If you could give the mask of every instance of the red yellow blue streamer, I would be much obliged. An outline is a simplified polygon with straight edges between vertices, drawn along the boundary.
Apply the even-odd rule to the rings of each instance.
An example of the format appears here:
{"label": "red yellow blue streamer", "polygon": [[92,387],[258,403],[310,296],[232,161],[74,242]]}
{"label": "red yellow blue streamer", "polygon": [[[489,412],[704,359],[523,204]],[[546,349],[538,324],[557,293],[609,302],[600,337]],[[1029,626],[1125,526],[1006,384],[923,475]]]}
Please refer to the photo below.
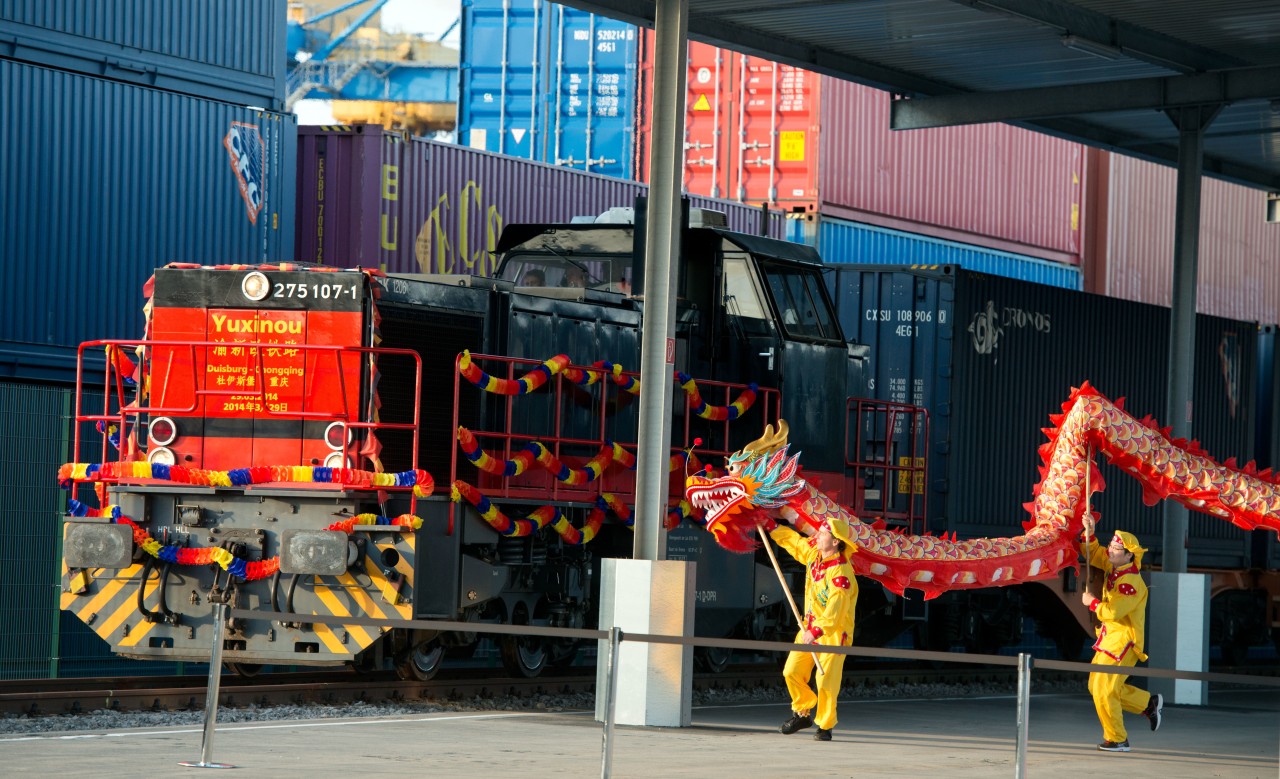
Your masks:
{"label": "red yellow blue streamer", "polygon": [[750,383],[729,406],[714,406],[707,403],[702,397],[694,379],[687,374],[677,371],[674,376],[686,394],[689,406],[697,416],[713,421],[736,420],[754,404],[758,387],[756,383]]}
{"label": "red yellow blue streamer", "polygon": [[393,473],[313,466],[257,466],[226,471],[207,470],[134,461],[99,463],[67,463],[58,468],[59,485],[65,488],[73,481],[112,482],[122,479],[153,479],[204,486],[227,487],[280,482],[341,484],[350,487],[367,489],[397,487],[412,487],[415,497],[424,498],[434,493],[434,480],[428,472],[420,469]]}
{"label": "red yellow blue streamer", "polygon": [[[184,565],[200,565],[217,564],[224,570],[247,581],[259,580],[275,574],[279,569],[279,556],[254,562],[238,556],[221,547],[181,547],[174,545],[163,545],[130,518],[122,514],[119,505],[108,505],[96,510],[72,498],[69,502],[68,514],[79,517],[110,517],[114,523],[127,525],[131,528],[134,543],[146,553],[163,562]],[[326,529],[350,534],[356,525],[381,525],[407,527],[417,530],[422,526],[422,519],[408,514],[393,518],[370,514],[362,514],[332,524]]]}
{"label": "red yellow blue streamer", "polygon": [[459,373],[474,385],[490,393],[511,396],[528,394],[542,387],[548,379],[562,371],[570,362],[567,355],[557,355],[547,360],[518,379],[502,379],[492,376],[481,369],[471,361],[470,351],[464,351],[459,361]]}

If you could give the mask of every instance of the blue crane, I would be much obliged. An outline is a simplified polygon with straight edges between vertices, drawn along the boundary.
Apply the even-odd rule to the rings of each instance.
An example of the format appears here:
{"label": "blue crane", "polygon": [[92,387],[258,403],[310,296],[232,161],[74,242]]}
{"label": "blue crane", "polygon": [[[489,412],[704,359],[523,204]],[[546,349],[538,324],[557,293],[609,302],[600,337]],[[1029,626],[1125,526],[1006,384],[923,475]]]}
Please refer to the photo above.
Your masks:
{"label": "blue crane", "polygon": [[[355,35],[389,0],[354,0],[306,19],[291,17],[288,28],[289,69],[286,86],[286,105],[290,108],[302,99],[342,100],[456,104],[458,95],[458,68],[456,56],[440,56],[449,51],[437,46],[425,59],[414,59],[418,48],[408,42],[394,47],[372,47]],[[367,8],[342,31],[331,35],[319,27],[318,23],[350,9],[367,4]],[[459,23],[456,19],[441,40]]]}

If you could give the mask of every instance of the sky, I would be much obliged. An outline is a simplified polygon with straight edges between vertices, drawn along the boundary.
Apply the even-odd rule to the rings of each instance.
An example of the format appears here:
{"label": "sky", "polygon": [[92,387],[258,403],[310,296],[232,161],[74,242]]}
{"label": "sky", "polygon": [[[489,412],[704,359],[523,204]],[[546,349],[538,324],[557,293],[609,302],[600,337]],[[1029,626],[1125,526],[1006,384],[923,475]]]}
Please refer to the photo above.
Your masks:
{"label": "sky", "polygon": [[[461,0],[389,0],[381,11],[382,28],[388,32],[399,32],[424,35],[434,41],[451,26],[461,13]],[[335,123],[328,101],[316,100],[302,100],[295,105],[294,110],[299,119],[299,124],[312,125]],[[459,29],[455,27],[444,42],[456,48],[459,44]]]}

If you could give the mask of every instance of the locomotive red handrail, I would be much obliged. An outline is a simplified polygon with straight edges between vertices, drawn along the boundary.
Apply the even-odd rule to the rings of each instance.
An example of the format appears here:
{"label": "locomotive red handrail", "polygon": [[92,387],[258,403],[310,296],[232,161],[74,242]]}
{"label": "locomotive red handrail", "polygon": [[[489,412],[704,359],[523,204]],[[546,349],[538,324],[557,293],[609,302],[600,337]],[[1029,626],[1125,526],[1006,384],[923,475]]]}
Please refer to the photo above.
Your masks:
{"label": "locomotive red handrail", "polygon": [[[890,522],[901,522],[907,532],[917,534],[923,532],[927,516],[927,448],[929,437],[929,414],[926,408],[905,403],[849,397],[846,401],[846,418],[853,417],[854,441],[859,447],[854,457],[850,458],[849,424],[846,423],[845,464],[858,488],[854,492],[853,513],[858,516],[878,516]],[[885,450],[881,459],[865,459],[860,447],[867,433],[862,426],[866,414],[883,416]],[[868,511],[861,481],[865,472],[877,472],[881,474],[882,491],[881,512]],[[910,465],[894,464],[888,445],[894,441],[894,431],[903,419],[910,425],[907,455]],[[907,507],[905,511],[891,511],[888,496],[894,475],[908,477],[910,486],[907,493]],[[916,500],[915,487],[918,478],[922,486],[919,501]]]}
{"label": "locomotive red handrail", "polygon": [[[612,373],[597,366],[570,364],[561,369],[551,388],[554,409],[550,428],[554,434],[539,435],[511,432],[515,415],[513,407],[520,395],[503,396],[502,430],[471,430],[478,440],[492,442],[485,450],[506,460],[514,457],[524,444],[536,441],[542,444],[559,460],[566,447],[600,448],[605,444],[610,407],[623,397],[638,398],[622,390],[612,379]],[[490,498],[593,503],[605,492],[612,492],[624,498],[634,498],[634,486],[606,489],[604,477],[584,485],[565,485],[552,478],[549,486],[512,484],[512,477],[486,475],[485,492]],[[595,438],[583,438],[561,435],[566,392],[578,387],[563,375],[573,369],[605,374],[599,383],[605,387],[592,402],[595,409]],[[671,454],[690,451],[706,462],[708,458],[724,458],[734,450],[728,446],[730,420],[704,420],[704,426],[715,426],[716,438],[724,446],[713,446],[711,440],[692,447],[694,413],[684,413],[681,443],[672,442]],[[471,353],[472,364],[485,363],[485,372],[496,378],[512,381],[543,364],[543,360]],[[707,402],[728,406],[748,385],[696,379],[700,393]],[[764,422],[775,422],[780,413],[781,401],[779,389],[756,387],[757,399]],[[455,359],[452,430],[457,431],[461,423],[460,404],[462,386],[477,392],[462,376],[459,368],[462,354]],[[459,447],[454,445],[450,461],[450,481],[475,479],[475,473],[459,474]],[[454,530],[456,505],[450,505],[448,533]],[[634,452],[637,441],[614,441]],[[621,371],[620,376],[639,379],[639,372]],[[670,494],[681,497],[683,489],[682,483]]]}
{"label": "locomotive red handrail", "polygon": [[[81,343],[77,353],[75,414],[77,422],[119,422],[122,439],[117,453],[123,455],[125,433],[129,418],[142,415],[191,414],[197,410],[200,398],[212,396],[235,396],[265,400],[265,389],[208,390],[199,388],[195,350],[231,346],[251,349],[257,360],[255,386],[264,388],[264,351],[283,347],[280,343],[242,342],[233,343],[193,340],[156,340],[100,339]],[[313,419],[339,421],[351,429],[412,430],[411,469],[417,471],[420,428],[420,403],[422,384],[422,359],[416,351],[399,348],[317,344],[288,344],[287,349],[332,355],[338,369],[336,373],[341,389],[339,396],[342,406],[341,412],[276,411],[263,401],[259,413],[291,419]],[[194,399],[189,407],[159,407],[136,405],[125,401],[125,379],[114,362],[108,359],[103,377],[103,414],[85,414],[82,407],[85,377],[84,363],[86,351],[100,348],[106,350],[113,348],[133,351],[140,347],[149,353],[155,348],[188,348],[191,356],[190,365]],[[415,368],[412,422],[384,422],[360,421],[348,407],[345,372],[342,367],[343,354],[406,357],[413,360]],[[416,496],[412,496],[412,487],[383,487],[378,489],[388,491],[411,491],[410,513],[416,512]],[[108,434],[104,430],[100,462],[109,462]],[[81,432],[77,423],[74,438],[75,453],[80,452]],[[114,414],[110,412],[114,378],[114,398],[118,409]],[[346,457],[350,443],[346,443],[341,451]]]}

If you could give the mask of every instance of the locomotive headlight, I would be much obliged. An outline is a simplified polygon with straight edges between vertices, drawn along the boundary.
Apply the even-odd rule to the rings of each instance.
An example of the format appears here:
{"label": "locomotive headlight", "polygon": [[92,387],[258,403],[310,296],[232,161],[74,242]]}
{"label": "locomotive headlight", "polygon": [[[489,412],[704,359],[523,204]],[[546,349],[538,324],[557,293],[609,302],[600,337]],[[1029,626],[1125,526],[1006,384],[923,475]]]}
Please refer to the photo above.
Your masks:
{"label": "locomotive headlight", "polygon": [[331,468],[350,468],[350,460],[344,456],[341,452],[333,452],[326,457],[324,461],[324,467]]}
{"label": "locomotive headlight", "polygon": [[172,419],[165,417],[157,417],[151,421],[149,428],[149,435],[151,442],[160,446],[166,446],[172,443],[177,437],[177,427],[175,423]]}
{"label": "locomotive headlight", "polygon": [[280,534],[280,572],[287,574],[297,574],[339,576],[346,572],[348,565],[348,535],[340,531],[301,529],[285,529]]}
{"label": "locomotive headlight", "polygon": [[343,422],[336,421],[328,425],[323,436],[328,447],[335,450],[340,450],[348,443],[350,443],[352,437],[351,432]]}
{"label": "locomotive headlight", "polygon": [[247,274],[242,281],[242,292],[246,298],[252,301],[259,301],[266,297],[270,289],[270,284],[264,274],[258,271],[254,271]]}
{"label": "locomotive headlight", "polygon": [[147,462],[154,464],[168,465],[171,466],[175,464],[176,460],[174,453],[166,447],[160,447],[152,448],[147,455]]}

